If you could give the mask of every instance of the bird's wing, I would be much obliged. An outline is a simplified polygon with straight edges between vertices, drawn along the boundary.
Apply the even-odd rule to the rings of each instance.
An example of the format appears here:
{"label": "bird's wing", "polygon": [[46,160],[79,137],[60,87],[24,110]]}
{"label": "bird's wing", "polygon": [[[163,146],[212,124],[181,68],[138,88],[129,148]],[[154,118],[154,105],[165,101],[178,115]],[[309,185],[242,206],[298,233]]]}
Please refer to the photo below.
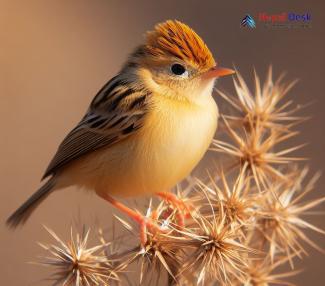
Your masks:
{"label": "bird's wing", "polygon": [[133,88],[116,76],[103,87],[98,93],[92,102],[88,111],[84,117],[76,127],[68,134],[60,145],[55,155],[49,165],[42,179],[54,174],[63,166],[88,153],[103,147],[109,147],[124,139],[137,131],[142,126],[145,114],[147,113],[148,97],[149,93],[142,89],[138,88]]}

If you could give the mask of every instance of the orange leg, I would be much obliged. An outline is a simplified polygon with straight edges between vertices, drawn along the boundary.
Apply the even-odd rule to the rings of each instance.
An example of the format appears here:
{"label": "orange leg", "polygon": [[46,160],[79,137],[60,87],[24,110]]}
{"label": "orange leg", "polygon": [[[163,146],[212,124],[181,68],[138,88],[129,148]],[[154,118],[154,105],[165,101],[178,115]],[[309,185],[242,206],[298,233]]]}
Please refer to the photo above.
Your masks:
{"label": "orange leg", "polygon": [[158,192],[157,195],[167,202],[173,205],[177,210],[177,215],[176,213],[178,224],[181,228],[184,228],[185,226],[185,219],[189,217],[191,214],[190,207],[181,199],[174,194],[169,192]]}
{"label": "orange leg", "polygon": [[105,194],[100,196],[110,203],[115,207],[138,223],[139,223],[140,227],[140,238],[142,245],[145,245],[147,240],[147,228],[151,229],[155,231],[160,231],[160,230],[159,226],[154,223],[151,218],[146,217],[128,207],[120,202],[116,200],[112,197],[108,195]]}

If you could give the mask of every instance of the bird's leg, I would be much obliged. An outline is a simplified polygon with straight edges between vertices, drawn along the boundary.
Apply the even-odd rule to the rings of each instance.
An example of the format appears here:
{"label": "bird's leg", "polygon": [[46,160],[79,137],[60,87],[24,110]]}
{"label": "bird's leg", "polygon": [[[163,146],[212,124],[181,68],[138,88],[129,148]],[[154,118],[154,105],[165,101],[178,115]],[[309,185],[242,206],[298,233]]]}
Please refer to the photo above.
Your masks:
{"label": "bird's leg", "polygon": [[112,197],[106,194],[104,195],[99,195],[129,217],[138,223],[140,227],[140,235],[141,245],[145,245],[147,241],[147,229],[149,229],[152,231],[163,231],[158,225],[154,223],[153,219],[149,217],[147,217],[133,210],[122,203],[116,200]]}
{"label": "bird's leg", "polygon": [[176,208],[177,212],[176,214],[177,222],[180,228],[184,228],[185,226],[185,219],[191,216],[191,213],[190,206],[186,204],[183,200],[176,195],[172,193],[168,192],[158,192],[157,195],[170,204],[174,207]]}

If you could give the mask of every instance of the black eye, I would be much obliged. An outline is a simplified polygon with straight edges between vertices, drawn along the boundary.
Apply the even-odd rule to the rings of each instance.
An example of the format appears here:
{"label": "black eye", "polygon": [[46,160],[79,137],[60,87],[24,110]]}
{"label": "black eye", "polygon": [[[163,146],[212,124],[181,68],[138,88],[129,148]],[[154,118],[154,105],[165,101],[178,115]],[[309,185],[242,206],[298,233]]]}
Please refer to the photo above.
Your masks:
{"label": "black eye", "polygon": [[171,71],[176,75],[181,75],[185,73],[186,71],[185,67],[180,64],[173,64],[171,67]]}

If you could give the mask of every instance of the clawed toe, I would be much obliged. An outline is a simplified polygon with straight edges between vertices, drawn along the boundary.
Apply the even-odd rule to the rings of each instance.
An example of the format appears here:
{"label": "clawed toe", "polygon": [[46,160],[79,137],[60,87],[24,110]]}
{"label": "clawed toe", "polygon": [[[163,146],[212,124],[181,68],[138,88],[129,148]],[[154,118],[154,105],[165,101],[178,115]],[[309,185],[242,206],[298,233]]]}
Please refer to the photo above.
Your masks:
{"label": "clawed toe", "polygon": [[176,209],[176,220],[177,224],[180,228],[184,228],[185,226],[185,220],[190,217],[191,217],[191,207],[185,203],[182,199],[178,197],[174,194],[173,193],[159,192],[158,195],[159,196]]}

